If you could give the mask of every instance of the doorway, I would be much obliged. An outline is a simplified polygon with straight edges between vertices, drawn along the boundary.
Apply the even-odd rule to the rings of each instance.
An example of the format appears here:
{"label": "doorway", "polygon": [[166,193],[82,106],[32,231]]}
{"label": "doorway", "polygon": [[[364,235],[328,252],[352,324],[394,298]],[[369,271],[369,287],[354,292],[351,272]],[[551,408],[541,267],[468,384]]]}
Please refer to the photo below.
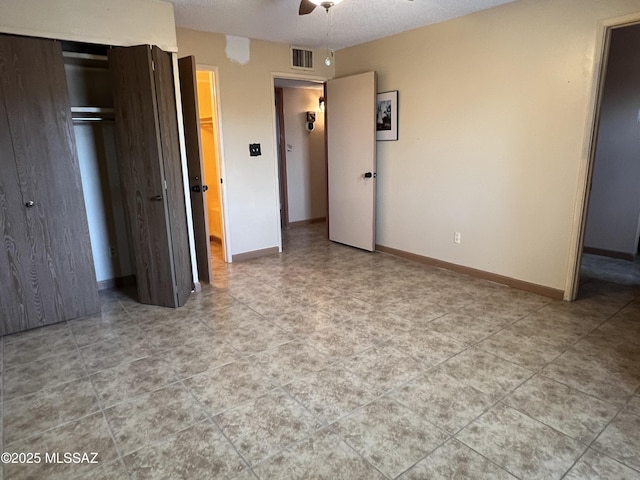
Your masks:
{"label": "doorway", "polygon": [[225,232],[223,190],[223,178],[221,164],[221,149],[216,80],[215,71],[198,67],[196,71],[197,79],[197,91],[203,167],[205,184],[208,188],[205,193],[206,198],[212,261],[224,262],[228,261]]}
{"label": "doorway", "polygon": [[274,94],[276,135],[278,159],[281,225],[283,230],[299,226],[326,222],[327,214],[327,177],[324,105],[324,84],[320,82],[287,78],[274,78]]}
{"label": "doorway", "polygon": [[599,280],[625,285],[640,286],[640,264],[637,260],[640,234],[640,189],[637,182],[640,177],[640,138],[637,134],[640,115],[638,108],[640,104],[640,23],[615,26],[608,28],[603,53],[603,66],[597,105],[590,166],[589,190],[585,203],[586,213],[583,220],[582,248],[579,259],[575,285],[575,292],[591,280]]}

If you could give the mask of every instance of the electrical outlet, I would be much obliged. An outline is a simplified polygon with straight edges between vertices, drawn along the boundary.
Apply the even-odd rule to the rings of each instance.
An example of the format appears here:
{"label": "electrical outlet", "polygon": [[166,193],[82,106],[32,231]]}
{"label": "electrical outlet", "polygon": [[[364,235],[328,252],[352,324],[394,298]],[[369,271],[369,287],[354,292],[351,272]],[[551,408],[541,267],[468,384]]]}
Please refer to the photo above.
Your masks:
{"label": "electrical outlet", "polygon": [[454,232],[454,238],[453,240],[455,244],[461,244],[461,233],[459,232]]}

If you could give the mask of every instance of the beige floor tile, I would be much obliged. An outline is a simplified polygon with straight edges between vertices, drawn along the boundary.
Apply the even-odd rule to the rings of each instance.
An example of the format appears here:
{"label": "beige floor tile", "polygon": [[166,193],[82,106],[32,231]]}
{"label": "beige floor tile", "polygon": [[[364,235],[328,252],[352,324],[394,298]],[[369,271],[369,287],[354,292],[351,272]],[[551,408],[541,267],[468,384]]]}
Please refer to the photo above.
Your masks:
{"label": "beige floor tile", "polygon": [[210,414],[214,415],[256,398],[276,388],[257,367],[253,364],[242,361],[238,361],[199,374],[185,380],[185,384],[199,402],[204,405]]}
{"label": "beige floor tile", "polygon": [[242,405],[218,415],[214,419],[242,456],[251,464],[255,464],[294,443],[303,440],[322,427],[321,422],[282,391],[275,390],[257,398],[251,402]]}
{"label": "beige floor tile", "polygon": [[503,405],[497,405],[456,435],[458,439],[473,449],[519,478],[538,479],[542,480],[559,479],[573,464],[586,448],[586,446],[519,412]]}
{"label": "beige floor tile", "polygon": [[458,441],[452,439],[440,447],[399,477],[398,480],[446,480],[450,479],[469,480],[516,480],[513,476]]}
{"label": "beige floor tile", "polygon": [[348,369],[372,385],[380,392],[385,392],[403,384],[423,373],[423,366],[412,357],[391,345],[381,345],[363,351],[345,360],[342,364]]}
{"label": "beige floor tile", "polygon": [[334,433],[323,431],[297,445],[289,448],[260,464],[254,468],[257,475],[263,479],[294,480],[384,480],[384,476],[361,457],[359,456]]}
{"label": "beige floor tile", "polygon": [[142,359],[93,374],[90,378],[93,384],[103,408],[107,408],[116,404],[127,401],[138,395],[152,391],[174,382],[178,379],[165,361],[152,357],[147,357]]}
{"label": "beige floor tile", "polygon": [[640,416],[640,393],[638,394],[637,394],[630,400],[625,409],[631,413],[636,414],[634,415]]}
{"label": "beige floor tile", "polygon": [[446,374],[440,369],[434,369],[426,374],[413,380],[403,387],[392,393],[393,397],[435,425],[452,434],[458,431],[479,416],[494,403],[492,396],[482,392]]}
{"label": "beige floor tile", "polygon": [[224,342],[215,338],[208,337],[193,339],[188,343],[163,351],[159,354],[171,367],[179,378],[186,378],[208,370],[214,369],[240,359],[240,355],[234,349]]}
{"label": "beige floor tile", "polygon": [[450,310],[424,298],[417,298],[410,302],[402,301],[384,307],[383,310],[393,313],[410,322],[414,328],[422,327],[431,321],[448,313]]}
{"label": "beige floor tile", "polygon": [[[223,262],[219,243],[212,247],[213,282],[177,309],[137,304],[133,291],[101,291],[102,311],[96,315],[3,337],[0,343],[0,400],[3,404],[2,434],[5,450],[42,437],[39,444],[73,446],[70,437],[90,445],[109,433],[104,462],[75,470],[7,470],[0,478],[130,479],[145,478],[226,478],[236,480],[258,480],[248,461],[262,478],[448,478],[509,478],[505,470],[520,478],[557,478],[571,468],[565,478],[636,478],[640,405],[640,289],[583,277],[577,302],[563,302],[380,253],[363,252],[327,241],[325,224],[283,230],[283,253],[230,264]],[[129,468],[115,453],[116,444],[123,450]],[[448,440],[451,433],[474,445]],[[198,408],[216,420],[207,422]]]}
{"label": "beige floor tile", "polygon": [[77,419],[98,411],[99,407],[95,393],[88,379],[80,379],[38,391],[3,403],[3,422],[4,444],[8,445],[16,441],[49,429],[63,423]]}
{"label": "beige floor tile", "polygon": [[25,338],[7,342],[3,350],[3,364],[8,368],[31,362],[58,354],[65,354],[76,353],[76,344],[69,328],[58,329],[47,335],[29,336]]}
{"label": "beige floor tile", "polygon": [[327,424],[335,421],[347,415],[359,407],[375,399],[377,395],[375,387],[339,365],[334,365],[284,387],[295,399]]}
{"label": "beige floor tile", "polygon": [[590,448],[580,459],[564,478],[566,480],[640,480],[640,472],[631,469],[600,453]]}
{"label": "beige floor tile", "polygon": [[76,480],[120,480],[128,478],[128,474],[124,465],[120,459],[109,463],[101,463],[97,465],[91,465],[91,467],[86,469],[88,471],[73,479]]}
{"label": "beige floor tile", "polygon": [[422,363],[425,368],[430,368],[448,359],[454,355],[463,351],[466,347],[463,343],[440,333],[426,329],[417,329],[391,339],[389,343],[398,349],[410,355]]}
{"label": "beige floor tile", "polygon": [[506,404],[559,431],[575,439],[588,444],[596,438],[618,411],[617,407],[566,386],[544,376],[535,376],[517,389],[505,400]]}
{"label": "beige floor tile", "polygon": [[280,385],[285,385],[299,378],[324,368],[330,361],[329,357],[321,353],[310,345],[299,341],[294,341],[279,346],[273,349],[260,352],[248,358],[249,362],[253,363],[266,373],[270,379]]}
{"label": "beige floor tile", "polygon": [[132,401],[116,405],[105,410],[105,415],[112,431],[117,445],[122,455],[126,455],[147,445],[186,428],[205,419],[205,413],[196,403],[190,393],[179,384],[173,384],[153,392],[135,397]]}
{"label": "beige floor tile", "polygon": [[561,348],[566,348],[574,344],[598,326],[605,319],[594,321],[588,321],[579,316],[572,316],[557,314],[540,310],[520,320],[513,325],[514,330],[537,341],[546,343]]}
{"label": "beige floor tile", "polygon": [[313,307],[296,305],[285,313],[271,317],[271,320],[282,329],[290,333],[298,335],[304,335],[312,332],[319,328],[321,325],[333,323],[330,315],[319,310],[314,305]]}
{"label": "beige floor tile", "polygon": [[343,322],[330,325],[322,325],[307,336],[308,340],[317,350],[334,359],[350,356],[362,351],[375,345],[375,339],[361,330],[354,327],[348,322]]}
{"label": "beige floor tile", "polygon": [[87,373],[80,354],[76,351],[58,354],[28,363],[21,364],[14,367],[5,368],[3,372],[3,389],[4,401],[9,400],[60,384],[86,377]]}
{"label": "beige floor tile", "polygon": [[132,480],[163,480],[167,479],[176,480],[210,479],[231,480],[240,475],[247,467],[238,454],[214,425],[207,422],[195,425],[172,436],[161,442],[144,448],[124,457],[125,464]]}
{"label": "beige floor tile", "polygon": [[81,347],[120,338],[134,337],[139,333],[139,329],[133,320],[126,313],[119,316],[103,318],[102,316],[93,317],[70,321],[69,323],[71,330],[78,346]]}
{"label": "beige floor tile", "polygon": [[338,432],[343,439],[370,463],[390,478],[394,478],[413,465],[428,453],[436,448],[447,440],[448,436],[432,424],[423,419],[391,398],[383,397],[365,407],[338,423]]}
{"label": "beige floor tile", "polygon": [[640,417],[625,411],[621,411],[597,439],[593,446],[607,455],[636,470],[640,470]]}
{"label": "beige floor tile", "polygon": [[131,335],[113,337],[107,340],[80,348],[80,352],[89,374],[108,369],[150,356],[155,352],[153,345],[150,344],[140,330],[136,329]]}
{"label": "beige floor tile", "polygon": [[567,351],[544,368],[541,373],[559,382],[618,406],[624,405],[640,385],[640,379],[623,366],[618,365],[606,358],[593,355],[588,351],[580,349],[580,344]]}
{"label": "beige floor tile", "polygon": [[503,328],[502,323],[489,320],[482,320],[460,313],[449,313],[429,323],[427,328],[448,336],[466,345],[472,345],[488,337]]}
{"label": "beige floor tile", "polygon": [[487,352],[475,348],[462,352],[443,363],[437,368],[442,372],[496,399],[508,393],[533,375],[533,372]]}
{"label": "beige floor tile", "polygon": [[241,328],[227,329],[217,332],[217,337],[227,343],[242,354],[250,354],[259,352],[279,346],[292,340],[293,336],[289,334],[274,324],[263,318],[260,323],[246,325]]}
{"label": "beige floor tile", "polygon": [[490,460],[498,464],[517,477],[546,480],[553,478],[560,478],[567,471],[586,448],[586,446],[519,412],[503,405],[497,405],[456,435],[458,439]]}
{"label": "beige floor tile", "polygon": [[[107,425],[102,413],[96,413],[89,416],[60,426],[11,445],[11,452],[29,452],[41,454],[42,462],[28,465],[10,464],[5,465],[5,479],[29,479],[66,480],[88,474],[102,464],[113,462],[118,457]],[[81,459],[85,458],[82,454],[87,454],[85,463],[64,463],[64,453],[79,454]],[[53,463],[44,461],[46,453],[50,454],[59,454],[60,462]],[[95,459],[99,463],[95,464],[87,462]]]}
{"label": "beige floor tile", "polygon": [[562,348],[539,341],[519,333],[517,327],[513,326],[500,331],[479,343],[477,347],[511,362],[532,370],[539,370],[563,353]]}

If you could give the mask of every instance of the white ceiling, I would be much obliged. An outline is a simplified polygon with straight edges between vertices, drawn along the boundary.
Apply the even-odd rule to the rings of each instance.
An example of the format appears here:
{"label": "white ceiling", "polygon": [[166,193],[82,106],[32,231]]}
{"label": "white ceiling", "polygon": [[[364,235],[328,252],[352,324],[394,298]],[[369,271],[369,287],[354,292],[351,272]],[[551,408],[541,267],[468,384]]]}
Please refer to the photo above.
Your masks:
{"label": "white ceiling", "polygon": [[[304,47],[327,47],[327,32],[330,31],[329,48],[336,50],[392,35],[404,31],[439,22],[515,1],[509,0],[347,0],[331,8],[329,16],[321,6],[317,7],[310,15],[298,16],[299,0],[169,0],[175,5],[176,26],[270,41]],[[328,16],[334,26],[330,30]]]}

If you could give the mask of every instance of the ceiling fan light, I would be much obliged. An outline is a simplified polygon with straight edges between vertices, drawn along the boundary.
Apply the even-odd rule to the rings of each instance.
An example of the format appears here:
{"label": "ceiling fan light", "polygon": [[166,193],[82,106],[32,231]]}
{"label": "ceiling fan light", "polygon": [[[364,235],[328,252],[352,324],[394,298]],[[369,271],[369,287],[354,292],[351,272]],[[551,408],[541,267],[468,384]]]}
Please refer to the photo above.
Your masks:
{"label": "ceiling fan light", "polygon": [[314,4],[318,6],[322,6],[326,8],[339,4],[343,0],[333,0],[329,1],[325,0],[308,0],[310,1]]}

